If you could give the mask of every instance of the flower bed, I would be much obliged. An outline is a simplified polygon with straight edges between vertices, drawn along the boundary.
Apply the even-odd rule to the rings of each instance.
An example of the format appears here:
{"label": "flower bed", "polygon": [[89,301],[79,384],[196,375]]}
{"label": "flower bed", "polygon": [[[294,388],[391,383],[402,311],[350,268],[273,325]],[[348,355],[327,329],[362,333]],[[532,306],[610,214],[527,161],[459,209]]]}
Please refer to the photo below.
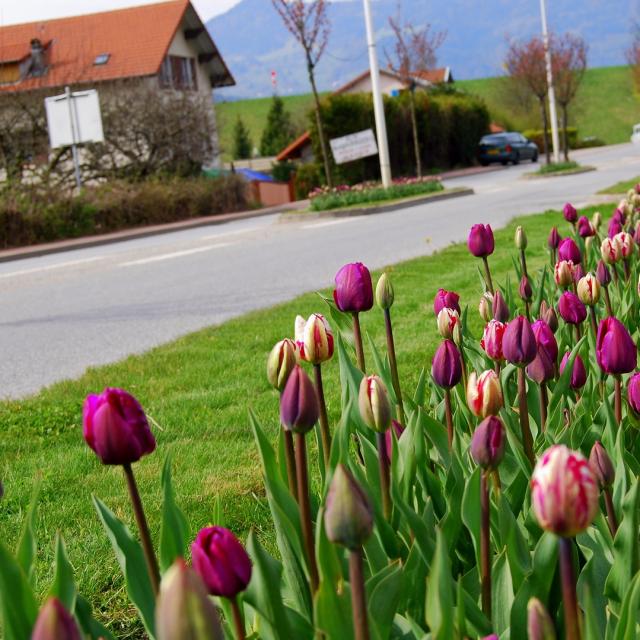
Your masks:
{"label": "flower bed", "polygon": [[433,193],[444,190],[438,177],[420,178],[403,178],[394,180],[392,186],[385,190],[379,183],[366,182],[351,186],[343,185],[330,189],[326,187],[317,188],[309,194],[310,202],[310,210],[315,211],[321,211],[360,205],[364,205],[387,201],[395,200]]}

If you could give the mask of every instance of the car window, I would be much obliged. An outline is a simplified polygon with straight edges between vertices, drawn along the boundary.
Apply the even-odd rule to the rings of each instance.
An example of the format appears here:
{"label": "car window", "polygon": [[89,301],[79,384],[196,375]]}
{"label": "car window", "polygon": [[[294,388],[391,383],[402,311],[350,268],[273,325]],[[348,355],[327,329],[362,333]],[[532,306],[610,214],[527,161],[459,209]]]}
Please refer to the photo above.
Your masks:
{"label": "car window", "polygon": [[480,144],[499,144],[505,141],[505,137],[503,134],[494,134],[485,136],[480,140]]}

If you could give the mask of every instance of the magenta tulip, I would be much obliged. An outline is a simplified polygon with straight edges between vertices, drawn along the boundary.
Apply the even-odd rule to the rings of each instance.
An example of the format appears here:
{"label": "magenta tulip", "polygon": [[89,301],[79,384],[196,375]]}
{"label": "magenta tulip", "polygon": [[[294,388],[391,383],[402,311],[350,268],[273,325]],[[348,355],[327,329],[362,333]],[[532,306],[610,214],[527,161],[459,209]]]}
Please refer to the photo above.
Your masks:
{"label": "magenta tulip", "polygon": [[479,466],[485,469],[496,469],[504,457],[505,445],[505,439],[506,439],[504,427],[500,419],[494,416],[489,416],[482,421],[476,428],[473,435],[470,447],[470,452],[473,459]]}
{"label": "magenta tulip", "polygon": [[[570,377],[570,385],[573,390],[579,390],[586,384],[587,374],[584,363],[580,355],[576,355]],[[559,370],[561,375],[563,373],[568,363],[570,355],[570,352],[566,352],[561,362]]]}
{"label": "magenta tulip", "polygon": [[611,280],[611,275],[609,270],[607,266],[601,258],[598,262],[596,272],[596,277],[601,286],[606,287],[610,284]]}
{"label": "magenta tulip", "polygon": [[605,374],[616,375],[632,372],[636,367],[637,357],[636,346],[624,325],[616,317],[608,317],[601,320],[598,329],[596,341],[596,360]]}
{"label": "magenta tulip", "polygon": [[503,353],[507,361],[518,366],[524,366],[533,361],[537,353],[537,344],[529,321],[524,316],[519,316],[507,324],[503,337]]}
{"label": "magenta tulip", "polygon": [[628,401],[630,406],[636,415],[640,415],[640,373],[636,373],[629,379],[627,391]]}
{"label": "magenta tulip", "polygon": [[621,222],[616,218],[612,218],[609,223],[608,230],[608,237],[613,238],[617,235],[623,230],[623,226]]}
{"label": "magenta tulip", "polygon": [[549,249],[553,250],[557,249],[561,240],[561,237],[555,225],[551,230],[548,237],[548,245]]}
{"label": "magenta tulip", "polygon": [[558,256],[560,261],[569,261],[576,265],[581,262],[582,259],[580,250],[576,243],[571,237],[566,237],[560,243],[558,249]]}
{"label": "magenta tulip", "polygon": [[336,305],[342,311],[356,313],[370,310],[373,305],[373,287],[370,272],[364,264],[358,262],[344,265],[338,272],[335,277],[335,283],[336,287],[333,294]]}
{"label": "magenta tulip", "polygon": [[454,292],[447,291],[444,289],[440,288],[436,294],[433,304],[434,314],[435,312],[436,318],[443,308],[448,308],[457,311],[460,315],[461,311],[459,304],[459,295]]}
{"label": "magenta tulip", "polygon": [[577,219],[577,211],[574,206],[570,203],[566,203],[563,208],[563,215],[566,221],[571,223],[575,223]]}
{"label": "magenta tulip", "polygon": [[586,216],[581,216],[579,219],[577,224],[578,234],[583,238],[594,236],[596,232],[592,224]]}
{"label": "magenta tulip", "polygon": [[538,347],[544,348],[551,360],[555,362],[558,356],[558,345],[553,330],[545,320],[539,319],[532,323],[532,328]]}
{"label": "magenta tulip", "polygon": [[43,606],[40,611],[36,620],[31,636],[31,640],[81,640],[81,635],[75,620],[56,597],[50,597]]}
{"label": "magenta tulip", "polygon": [[558,311],[565,322],[574,325],[580,324],[586,319],[587,311],[585,306],[575,293],[571,291],[565,291],[560,297],[558,305]]}
{"label": "magenta tulip", "polygon": [[434,355],[432,363],[432,375],[436,383],[441,387],[449,389],[455,386],[460,381],[462,374],[462,366],[460,354],[455,344],[450,340],[444,340]]}
{"label": "magenta tulip", "polygon": [[494,250],[494,236],[490,225],[474,224],[471,229],[468,238],[468,250],[476,257],[483,258],[492,254]]}

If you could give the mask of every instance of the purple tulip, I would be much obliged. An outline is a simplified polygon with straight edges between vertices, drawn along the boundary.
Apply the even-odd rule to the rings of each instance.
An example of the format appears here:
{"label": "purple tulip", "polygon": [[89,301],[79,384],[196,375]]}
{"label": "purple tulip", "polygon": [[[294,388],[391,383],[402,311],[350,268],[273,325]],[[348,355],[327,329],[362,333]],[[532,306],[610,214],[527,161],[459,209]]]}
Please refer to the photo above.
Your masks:
{"label": "purple tulip", "polygon": [[561,240],[561,237],[555,225],[551,230],[548,237],[548,247],[553,250],[557,249]]}
{"label": "purple tulip", "polygon": [[601,488],[607,488],[612,486],[615,480],[615,470],[610,457],[600,441],[596,441],[591,450],[589,458],[589,466],[596,477]]}
{"label": "purple tulip", "polygon": [[581,264],[576,264],[573,269],[572,276],[573,274],[573,280],[576,285],[585,275],[584,269],[583,268]]}
{"label": "purple tulip", "polygon": [[636,414],[640,415],[640,373],[635,373],[629,380],[627,389],[628,401],[630,406]]}
{"label": "purple tulip", "polygon": [[553,333],[557,332],[558,326],[558,319],[555,310],[552,306],[548,305],[546,301],[541,302],[539,315],[541,320],[545,322]]}
{"label": "purple tulip", "polygon": [[635,229],[633,233],[633,239],[636,245],[640,245],[640,224],[638,224]]}
{"label": "purple tulip", "polygon": [[335,277],[335,283],[336,287],[333,294],[335,302],[339,310],[353,313],[367,311],[372,308],[374,300],[372,282],[370,272],[364,264],[358,262],[344,265],[338,272]]}
{"label": "purple tulip", "polygon": [[623,230],[623,225],[619,220],[614,217],[610,221],[608,228],[608,238],[612,238]]}
{"label": "purple tulip", "polygon": [[577,211],[571,203],[566,203],[563,208],[563,215],[566,221],[571,223],[575,223],[577,219]]}
{"label": "purple tulip", "polygon": [[433,358],[432,365],[432,375],[437,385],[444,388],[452,388],[460,381],[462,374],[461,356],[455,344],[450,340],[444,340],[437,350]]}
{"label": "purple tulip", "polygon": [[536,339],[537,349],[537,353],[535,358],[526,368],[526,373],[531,379],[540,384],[546,382],[554,377],[555,371],[555,365],[558,353],[558,346],[552,331],[548,325],[542,320],[537,320],[532,325],[532,330]]}
{"label": "purple tulip", "polygon": [[320,410],[316,392],[313,385],[306,372],[297,364],[289,376],[280,400],[280,412],[281,422],[285,429],[300,433],[305,433],[312,429],[319,417]]}
{"label": "purple tulip", "polygon": [[436,318],[443,308],[448,308],[457,311],[459,315],[461,311],[459,304],[459,296],[457,293],[448,291],[444,289],[440,288],[434,297],[433,307]]}
{"label": "purple tulip", "polygon": [[74,619],[61,603],[56,597],[50,597],[43,606],[40,611],[36,620],[31,636],[31,640],[81,640],[81,635]]}
{"label": "purple tulip", "polygon": [[191,547],[193,568],[201,577],[210,595],[221,596],[227,598],[233,598],[246,589],[250,581],[252,572],[251,562],[244,548],[232,532],[222,527],[213,526],[201,529]]}
{"label": "purple tulip", "polygon": [[392,419],[391,423],[391,427],[386,431],[385,436],[385,451],[387,458],[389,461],[392,459],[393,447],[392,443],[393,441],[393,433],[395,433],[396,439],[400,439],[401,436],[404,431],[404,428],[401,423],[394,419]]}
{"label": "purple tulip", "polygon": [[581,216],[579,219],[577,224],[578,234],[583,238],[594,236],[596,232],[592,224],[586,216]]}
{"label": "purple tulip", "polygon": [[533,294],[530,282],[526,275],[523,275],[520,282],[519,289],[519,294],[522,300],[526,302],[531,302]]}
{"label": "purple tulip", "polygon": [[524,316],[519,316],[507,324],[503,337],[503,352],[505,359],[509,362],[518,366],[525,366],[535,359],[537,352],[537,347],[536,340],[529,322]]}
{"label": "purple tulip", "polygon": [[481,224],[474,224],[471,229],[468,238],[468,250],[476,257],[483,258],[492,254],[494,250],[494,238],[492,230],[489,224],[485,225]]}
{"label": "purple tulip", "polygon": [[637,359],[637,351],[636,346],[624,325],[616,317],[608,317],[601,320],[598,329],[596,341],[596,356],[599,366],[606,374],[615,375],[632,372],[636,367]]}
{"label": "purple tulip", "polygon": [[473,435],[470,447],[470,452],[473,459],[478,465],[484,469],[496,469],[504,457],[505,445],[505,432],[504,427],[500,419],[494,416],[487,416],[476,428]]}
{"label": "purple tulip", "polygon": [[612,216],[612,220],[614,220],[620,223],[623,227],[626,222],[626,217],[625,212],[618,208],[616,208]]}
{"label": "purple tulip", "polygon": [[496,291],[493,297],[492,306],[492,310],[494,319],[500,322],[504,323],[508,321],[510,314],[509,309],[505,300],[500,290],[496,290]]}
{"label": "purple tulip", "polygon": [[[581,389],[586,384],[587,375],[584,363],[579,354],[576,356],[571,373],[570,380],[570,385],[572,389],[577,390]],[[570,352],[566,352],[560,364],[560,374],[562,374],[567,365],[570,356]]]}
{"label": "purple tulip", "polygon": [[596,277],[601,286],[606,287],[610,284],[611,280],[611,275],[609,270],[607,266],[601,258],[598,262],[596,272]]}
{"label": "purple tulip", "polygon": [[88,395],[83,406],[83,435],[86,442],[101,460],[103,464],[114,465],[130,464],[137,461],[143,456],[154,451],[156,443],[141,405],[134,397],[122,389],[107,388],[99,395]]}
{"label": "purple tulip", "polygon": [[535,337],[539,349],[542,348],[546,351],[552,361],[555,363],[558,357],[558,346],[552,329],[548,323],[543,319],[539,319],[532,323],[531,327]]}
{"label": "purple tulip", "polygon": [[571,261],[575,265],[581,262],[581,252],[573,238],[567,237],[560,242],[558,249],[558,254],[559,260]]}
{"label": "purple tulip", "polygon": [[571,291],[565,291],[560,297],[558,308],[560,314],[564,321],[570,324],[575,325],[582,323],[586,319],[587,313],[585,306],[575,293]]}

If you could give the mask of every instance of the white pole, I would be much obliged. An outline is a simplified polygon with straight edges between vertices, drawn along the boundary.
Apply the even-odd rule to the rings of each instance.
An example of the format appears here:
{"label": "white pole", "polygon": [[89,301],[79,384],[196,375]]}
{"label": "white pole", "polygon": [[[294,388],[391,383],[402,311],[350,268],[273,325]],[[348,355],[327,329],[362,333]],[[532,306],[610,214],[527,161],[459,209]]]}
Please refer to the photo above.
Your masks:
{"label": "white pole", "polygon": [[373,28],[372,18],[369,0],[363,0],[369,58],[372,92],[379,156],[382,184],[385,189],[391,186],[391,173],[386,126],[383,101],[379,81],[379,69],[375,42]]}
{"label": "white pole", "polygon": [[560,159],[559,154],[559,141],[555,92],[553,84],[553,76],[547,24],[546,9],[546,4],[545,0],[540,0],[540,4],[542,24],[542,31],[545,54],[546,69],[547,73],[548,93],[552,136],[553,156],[553,162],[558,163]]}
{"label": "white pole", "polygon": [[70,87],[66,85],[65,92],[68,106],[72,138],[72,154],[76,184],[78,189],[81,189],[82,185],[79,160],[77,145],[78,138],[77,125],[77,115],[74,108],[73,101],[73,96]]}

